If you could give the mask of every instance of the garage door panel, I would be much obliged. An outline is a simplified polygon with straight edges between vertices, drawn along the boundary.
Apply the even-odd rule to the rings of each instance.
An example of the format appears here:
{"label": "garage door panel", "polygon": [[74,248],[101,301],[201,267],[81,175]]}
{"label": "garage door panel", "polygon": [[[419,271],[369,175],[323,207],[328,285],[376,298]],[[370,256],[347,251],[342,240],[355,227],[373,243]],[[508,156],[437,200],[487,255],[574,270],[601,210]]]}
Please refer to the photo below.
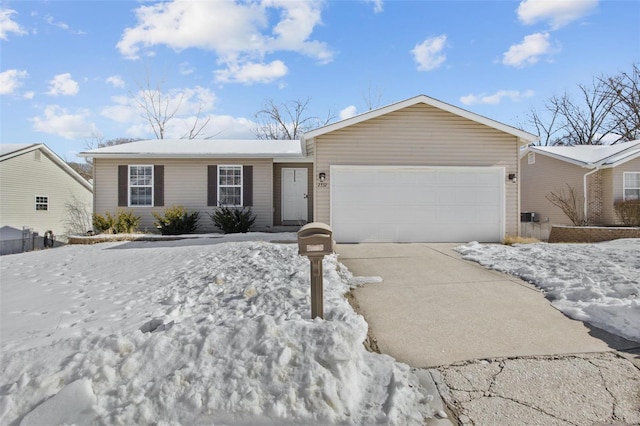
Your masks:
{"label": "garage door panel", "polygon": [[334,166],[331,171],[331,222],[336,240],[340,242],[386,241],[409,242],[434,242],[497,241],[503,236],[504,220],[504,172],[503,168],[398,167]]}

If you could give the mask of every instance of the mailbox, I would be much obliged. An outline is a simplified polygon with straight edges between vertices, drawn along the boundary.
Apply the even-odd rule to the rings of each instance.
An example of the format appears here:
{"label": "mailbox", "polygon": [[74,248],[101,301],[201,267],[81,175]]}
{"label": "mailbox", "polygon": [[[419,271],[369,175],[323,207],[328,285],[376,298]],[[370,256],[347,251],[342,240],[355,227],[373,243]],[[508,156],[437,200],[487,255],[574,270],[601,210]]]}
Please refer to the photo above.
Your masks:
{"label": "mailbox", "polygon": [[333,245],[332,230],[330,226],[319,222],[312,222],[302,227],[298,232],[298,242],[299,254],[307,257],[328,255],[334,252]]}
{"label": "mailbox", "polygon": [[323,223],[317,222],[312,222],[302,227],[298,232],[298,253],[309,258],[311,265],[310,275],[311,287],[311,318],[323,318],[323,292],[322,261],[324,256],[333,253],[333,248],[334,244],[333,240],[331,227]]}

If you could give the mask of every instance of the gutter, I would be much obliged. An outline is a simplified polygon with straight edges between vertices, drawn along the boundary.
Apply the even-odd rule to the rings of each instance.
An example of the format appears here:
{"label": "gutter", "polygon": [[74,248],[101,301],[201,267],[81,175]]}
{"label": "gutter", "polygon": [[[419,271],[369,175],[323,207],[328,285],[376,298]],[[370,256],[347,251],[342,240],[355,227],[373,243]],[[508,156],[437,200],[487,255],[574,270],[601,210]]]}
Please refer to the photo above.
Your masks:
{"label": "gutter", "polygon": [[584,198],[583,205],[583,221],[588,224],[588,198],[587,177],[590,175],[595,173],[599,171],[601,167],[600,164],[593,169],[585,174],[584,173],[583,180],[583,194]]}

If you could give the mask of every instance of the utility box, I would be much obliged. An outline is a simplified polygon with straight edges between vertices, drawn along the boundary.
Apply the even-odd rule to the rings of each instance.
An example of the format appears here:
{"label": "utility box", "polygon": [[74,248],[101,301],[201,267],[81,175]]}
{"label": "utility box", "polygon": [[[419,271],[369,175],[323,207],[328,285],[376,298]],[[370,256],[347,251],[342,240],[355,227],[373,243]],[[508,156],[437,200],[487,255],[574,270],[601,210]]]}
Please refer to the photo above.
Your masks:
{"label": "utility box", "polygon": [[298,232],[298,253],[309,258],[311,263],[311,319],[318,317],[323,318],[323,280],[322,263],[324,256],[333,253],[334,244],[332,234],[332,230],[330,226],[319,222],[312,222],[302,227]]}
{"label": "utility box", "polygon": [[521,212],[521,217],[520,221],[523,222],[538,222],[538,217],[536,213],[534,212]]}
{"label": "utility box", "polygon": [[332,230],[330,226],[320,222],[312,222],[302,227],[298,232],[298,238],[299,254],[305,256],[323,256],[333,253],[333,245]]}

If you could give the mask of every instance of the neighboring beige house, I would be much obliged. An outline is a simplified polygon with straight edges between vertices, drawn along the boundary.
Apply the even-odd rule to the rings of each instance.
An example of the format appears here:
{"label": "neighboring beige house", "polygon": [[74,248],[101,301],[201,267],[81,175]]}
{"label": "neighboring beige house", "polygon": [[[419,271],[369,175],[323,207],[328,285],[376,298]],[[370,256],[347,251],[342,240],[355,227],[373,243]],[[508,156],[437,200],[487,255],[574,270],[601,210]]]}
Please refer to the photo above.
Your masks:
{"label": "neighboring beige house", "polygon": [[640,198],[640,140],[609,145],[549,146],[532,146],[523,151],[521,158],[521,176],[522,212],[534,212],[535,221],[522,223],[522,234],[547,240],[552,225],[571,225],[569,218],[546,198],[550,194],[569,193],[569,188],[573,188],[577,198],[579,212],[590,225],[612,225],[620,223],[614,212],[614,203],[619,200],[636,199]]}
{"label": "neighboring beige house", "polygon": [[95,213],[114,212],[118,207],[132,210],[141,217],[143,230],[153,230],[153,213],[175,204],[200,211],[202,231],[213,230],[207,214],[218,204],[250,206],[257,216],[256,230],[267,230],[282,225],[298,225],[314,220],[331,224],[337,242],[387,241],[406,242],[413,241],[434,242],[498,241],[507,234],[518,234],[520,213],[519,186],[519,154],[522,147],[536,140],[536,136],[420,94],[416,97],[365,113],[306,133],[302,141],[160,140],[138,142],[88,151],[80,155],[94,158]]}
{"label": "neighboring beige house", "polygon": [[66,240],[67,220],[66,204],[72,202],[74,198],[90,213],[92,200],[92,185],[81,176],[44,144],[0,144],[0,226],[7,239],[13,240],[14,236],[22,233],[23,228],[30,228],[42,237],[46,231],[52,231],[58,241]]}

